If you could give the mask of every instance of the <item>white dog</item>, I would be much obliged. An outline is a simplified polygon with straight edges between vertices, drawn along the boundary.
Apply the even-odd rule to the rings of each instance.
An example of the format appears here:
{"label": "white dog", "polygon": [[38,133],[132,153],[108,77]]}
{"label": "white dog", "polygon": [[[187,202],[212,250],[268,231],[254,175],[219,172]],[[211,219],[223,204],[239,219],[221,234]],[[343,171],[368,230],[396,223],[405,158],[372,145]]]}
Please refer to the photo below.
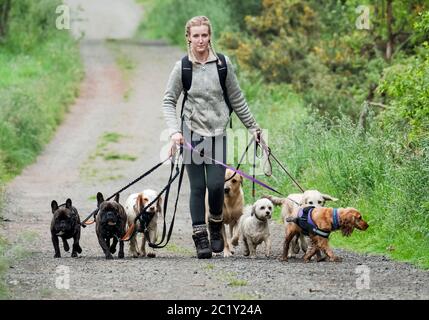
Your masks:
{"label": "white dog", "polygon": [[[131,194],[127,199],[125,205],[125,209],[127,216],[128,228],[133,224],[136,217],[148,204],[155,200],[157,193],[153,190],[147,189],[142,192]],[[146,241],[148,241],[143,233],[142,227],[140,221],[137,221],[135,227],[138,230],[130,240],[130,252],[135,259],[140,255],[144,257],[146,254]],[[157,238],[157,224],[158,216],[161,212],[162,197],[160,197],[156,202],[149,207],[146,211],[149,215],[150,221],[147,227],[149,236],[151,242],[155,242]],[[155,257],[156,255],[153,248],[148,247],[147,257]],[[137,236],[138,232],[142,233],[142,241],[140,249],[138,249]]]}
{"label": "white dog", "polygon": [[[272,201],[274,205],[282,205],[282,219],[285,225],[285,231],[287,228],[287,224],[291,222],[286,222],[286,219],[293,216],[297,214],[299,208],[304,207],[312,206],[317,207],[323,207],[326,201],[337,201],[338,199],[326,194],[323,194],[317,190],[308,190],[303,193],[297,194],[291,194],[286,197],[288,198],[279,198],[271,196],[266,197]],[[292,242],[292,247],[288,254],[288,258],[292,256],[292,250],[294,254],[299,254],[300,248],[305,252],[307,251],[309,244],[309,238],[301,234],[300,236],[295,238],[295,241]]]}
{"label": "white dog", "polygon": [[237,245],[240,237],[242,240],[244,255],[246,256],[250,255],[251,258],[256,258],[256,247],[263,242],[265,243],[265,253],[266,257],[269,257],[271,252],[271,241],[268,221],[271,217],[273,208],[273,204],[269,199],[263,198],[258,200],[251,206],[246,206],[244,210],[245,211],[238,223],[238,229],[232,240],[232,245]]}

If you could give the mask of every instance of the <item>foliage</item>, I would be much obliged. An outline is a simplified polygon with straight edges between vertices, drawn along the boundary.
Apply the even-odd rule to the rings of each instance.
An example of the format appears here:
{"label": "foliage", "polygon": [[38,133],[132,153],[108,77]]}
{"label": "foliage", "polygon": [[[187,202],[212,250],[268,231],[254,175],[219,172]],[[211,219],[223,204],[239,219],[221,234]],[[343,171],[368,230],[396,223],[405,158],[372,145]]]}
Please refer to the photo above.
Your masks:
{"label": "foliage", "polygon": [[[385,70],[383,78],[379,88],[379,92],[386,94],[389,103],[389,107],[383,115],[382,121],[386,127],[400,127],[405,131],[406,135],[404,143],[407,145],[411,144],[415,147],[419,145],[423,140],[429,140],[429,44],[426,40],[418,49],[416,55],[404,58],[394,64]],[[416,29],[416,33],[426,33],[429,29],[429,11],[426,11],[415,25]]]}
{"label": "foliage", "polygon": [[238,30],[243,23],[243,17],[248,14],[253,13],[257,13],[260,6],[259,0],[236,1],[220,0],[208,0],[204,1],[192,0],[165,0],[161,1],[145,0],[138,0],[145,6],[145,18],[139,28],[137,37],[144,38],[158,38],[165,39],[175,44],[185,47],[186,43],[184,38],[185,32],[185,24],[191,17],[199,15],[204,15],[209,18],[213,27],[214,43],[216,46],[216,41],[220,34],[226,30]]}
{"label": "foliage", "polygon": [[[289,0],[263,0],[263,9],[259,15],[246,17],[246,36],[241,32],[227,32],[222,35],[221,43],[236,59],[241,68],[247,70],[258,70],[265,80],[276,83],[285,82],[293,85],[294,89],[303,94],[304,102],[323,114],[337,115],[344,112],[357,120],[363,101],[374,99],[374,91],[377,86],[384,68],[388,66],[387,51],[388,43],[394,47],[393,57],[401,51],[413,53],[417,45],[425,36],[411,37],[411,28],[416,19],[425,6],[425,1],[393,1],[393,22],[387,24],[386,13],[387,1],[377,1],[371,4],[367,1],[326,1],[322,2],[310,0],[303,1]],[[370,30],[357,28],[356,21],[361,13],[356,8],[365,4],[369,9]]]}

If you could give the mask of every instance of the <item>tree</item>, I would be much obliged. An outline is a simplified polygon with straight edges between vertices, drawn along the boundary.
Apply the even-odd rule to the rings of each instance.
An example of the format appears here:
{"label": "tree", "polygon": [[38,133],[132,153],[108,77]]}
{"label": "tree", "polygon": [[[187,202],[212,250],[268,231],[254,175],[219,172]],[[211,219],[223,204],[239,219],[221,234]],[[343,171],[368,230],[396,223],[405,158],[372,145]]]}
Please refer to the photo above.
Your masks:
{"label": "tree", "polygon": [[11,8],[11,0],[0,0],[0,40],[4,38],[6,36],[7,30],[7,26],[8,22],[9,12]]}

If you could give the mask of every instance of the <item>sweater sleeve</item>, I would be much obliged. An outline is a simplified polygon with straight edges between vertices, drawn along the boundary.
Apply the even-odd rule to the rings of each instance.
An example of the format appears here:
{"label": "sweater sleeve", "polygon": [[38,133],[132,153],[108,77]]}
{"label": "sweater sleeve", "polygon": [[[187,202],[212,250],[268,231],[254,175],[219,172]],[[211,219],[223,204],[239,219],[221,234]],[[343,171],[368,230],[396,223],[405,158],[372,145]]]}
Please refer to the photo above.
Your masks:
{"label": "sweater sleeve", "polygon": [[180,124],[177,118],[176,110],[176,106],[179,98],[183,90],[183,87],[181,77],[181,61],[177,61],[170,75],[164,95],[162,108],[165,120],[168,128],[170,136],[177,132],[181,132]]}
{"label": "sweater sleeve", "polygon": [[249,109],[248,105],[240,87],[236,76],[234,67],[231,62],[227,56],[225,56],[227,64],[227,72],[226,85],[229,101],[230,99],[231,106],[238,117],[248,130],[253,133],[260,128],[253,116]]}

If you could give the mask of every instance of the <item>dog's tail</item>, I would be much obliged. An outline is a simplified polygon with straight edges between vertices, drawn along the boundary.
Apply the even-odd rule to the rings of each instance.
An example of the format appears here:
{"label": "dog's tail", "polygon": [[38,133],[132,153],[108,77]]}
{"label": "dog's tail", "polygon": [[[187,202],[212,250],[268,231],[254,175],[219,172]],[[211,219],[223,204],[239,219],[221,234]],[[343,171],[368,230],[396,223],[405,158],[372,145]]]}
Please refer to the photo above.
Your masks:
{"label": "dog's tail", "polygon": [[266,198],[270,200],[273,204],[277,206],[282,205],[283,205],[286,199],[287,198],[280,198],[269,195],[265,195],[265,196],[262,197],[265,198]]}
{"label": "dog's tail", "polygon": [[298,219],[300,218],[296,217],[288,217],[284,220],[287,222],[293,222],[297,224],[298,224]]}

